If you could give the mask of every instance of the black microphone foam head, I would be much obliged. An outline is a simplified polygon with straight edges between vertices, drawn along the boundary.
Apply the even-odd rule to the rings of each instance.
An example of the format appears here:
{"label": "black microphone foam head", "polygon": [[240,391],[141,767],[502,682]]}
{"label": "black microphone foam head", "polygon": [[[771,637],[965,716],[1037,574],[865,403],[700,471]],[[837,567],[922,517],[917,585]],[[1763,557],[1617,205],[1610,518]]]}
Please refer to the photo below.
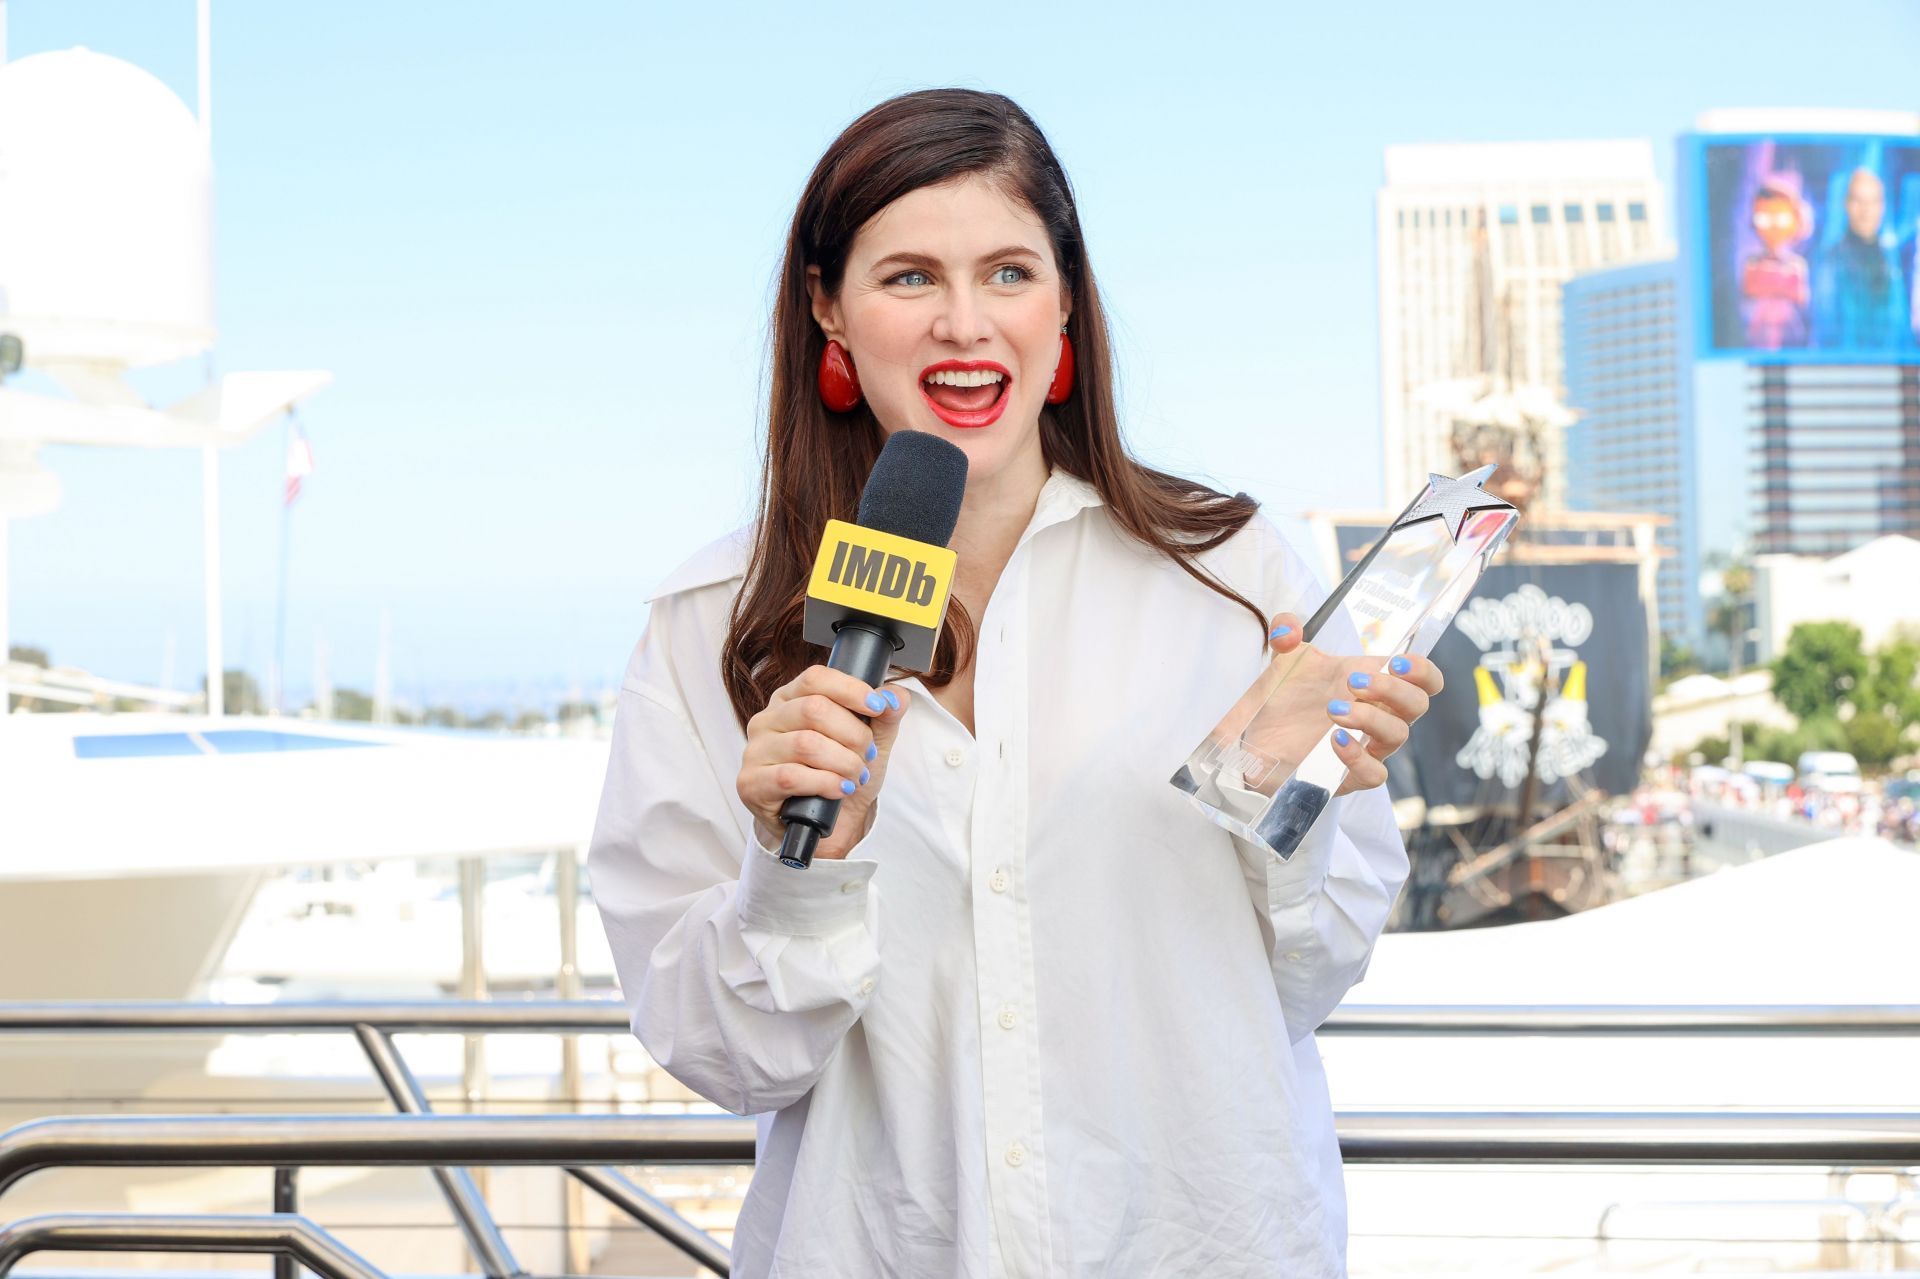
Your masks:
{"label": "black microphone foam head", "polygon": [[925,431],[901,430],[889,436],[862,492],[856,523],[862,526],[931,545],[946,546],[952,537],[963,499],[968,468],[967,455],[958,447]]}

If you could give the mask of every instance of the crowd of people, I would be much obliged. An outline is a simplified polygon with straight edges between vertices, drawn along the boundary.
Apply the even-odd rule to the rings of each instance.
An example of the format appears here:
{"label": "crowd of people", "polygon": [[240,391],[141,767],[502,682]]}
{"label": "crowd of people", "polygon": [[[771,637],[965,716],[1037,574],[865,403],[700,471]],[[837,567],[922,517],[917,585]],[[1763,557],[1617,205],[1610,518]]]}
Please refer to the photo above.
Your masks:
{"label": "crowd of people", "polygon": [[1803,822],[1828,835],[1874,835],[1900,843],[1920,845],[1920,784],[1901,778],[1862,781],[1857,789],[1831,789],[1794,780],[1783,785],[1766,783],[1747,774],[1717,769],[1695,769],[1688,779],[1688,797],[1730,807],[1763,813],[1781,820]]}

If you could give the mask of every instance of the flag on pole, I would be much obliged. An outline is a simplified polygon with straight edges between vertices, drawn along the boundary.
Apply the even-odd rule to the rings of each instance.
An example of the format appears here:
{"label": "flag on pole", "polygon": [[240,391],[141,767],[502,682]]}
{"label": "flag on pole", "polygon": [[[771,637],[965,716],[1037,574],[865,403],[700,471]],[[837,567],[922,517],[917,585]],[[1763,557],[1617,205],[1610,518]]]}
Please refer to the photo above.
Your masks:
{"label": "flag on pole", "polygon": [[300,493],[303,479],[314,470],[314,460],[311,444],[296,419],[288,439],[283,506],[291,506]]}

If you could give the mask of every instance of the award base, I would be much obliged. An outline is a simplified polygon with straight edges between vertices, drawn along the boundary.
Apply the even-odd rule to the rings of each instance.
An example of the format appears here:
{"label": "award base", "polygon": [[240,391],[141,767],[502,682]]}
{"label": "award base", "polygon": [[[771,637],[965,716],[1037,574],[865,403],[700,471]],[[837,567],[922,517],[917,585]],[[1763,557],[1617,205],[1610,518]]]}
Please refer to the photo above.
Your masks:
{"label": "award base", "polygon": [[[1304,645],[1275,659],[1170,778],[1211,821],[1286,858],[1298,848],[1346,779],[1347,768],[1335,751],[1325,709],[1327,701],[1346,695],[1346,674],[1356,670],[1385,673],[1394,655],[1426,655],[1448,627],[1519,517],[1513,506],[1480,490],[1492,467],[1457,480],[1437,475],[1348,574],[1303,630]],[[1342,656],[1323,651],[1313,641],[1336,610],[1350,618],[1358,647]]]}

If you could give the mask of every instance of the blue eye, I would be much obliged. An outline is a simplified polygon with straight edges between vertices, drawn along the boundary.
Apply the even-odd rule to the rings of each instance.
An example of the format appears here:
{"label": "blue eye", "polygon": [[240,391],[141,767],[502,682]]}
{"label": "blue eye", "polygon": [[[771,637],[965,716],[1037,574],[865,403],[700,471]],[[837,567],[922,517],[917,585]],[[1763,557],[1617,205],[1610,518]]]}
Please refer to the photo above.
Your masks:
{"label": "blue eye", "polygon": [[910,270],[893,277],[890,283],[906,285],[910,287],[919,287],[931,282],[930,277],[926,272],[919,270]]}
{"label": "blue eye", "polygon": [[1013,265],[1004,265],[995,269],[993,273],[993,281],[998,284],[1009,285],[1023,283],[1032,277],[1026,268]]}

